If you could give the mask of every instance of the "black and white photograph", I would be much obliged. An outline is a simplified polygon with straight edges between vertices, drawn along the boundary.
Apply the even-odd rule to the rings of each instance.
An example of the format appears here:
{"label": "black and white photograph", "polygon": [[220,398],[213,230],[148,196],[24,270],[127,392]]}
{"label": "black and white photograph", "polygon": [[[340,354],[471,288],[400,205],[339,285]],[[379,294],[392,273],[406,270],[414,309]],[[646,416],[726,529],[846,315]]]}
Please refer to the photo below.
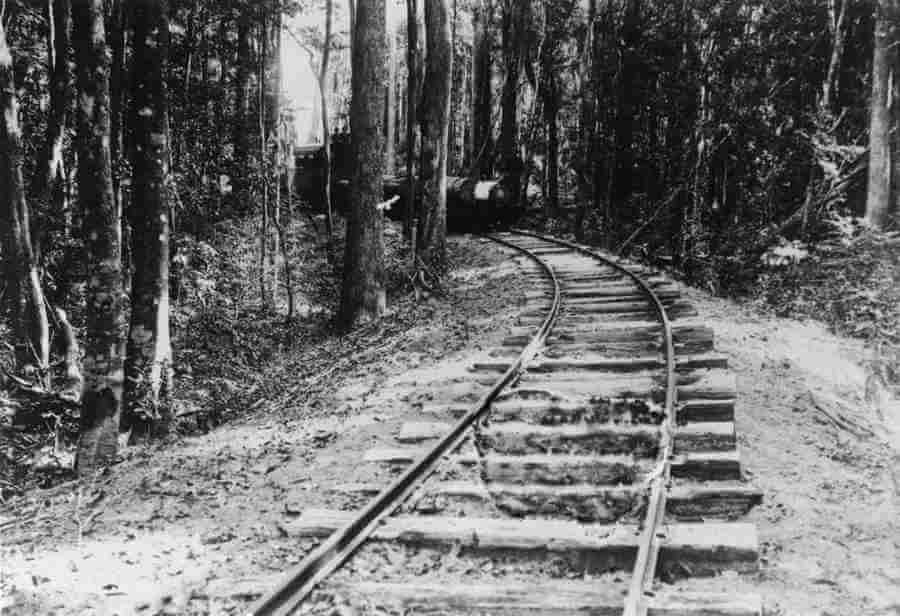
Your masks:
{"label": "black and white photograph", "polygon": [[900,0],[0,0],[0,616],[900,616]]}

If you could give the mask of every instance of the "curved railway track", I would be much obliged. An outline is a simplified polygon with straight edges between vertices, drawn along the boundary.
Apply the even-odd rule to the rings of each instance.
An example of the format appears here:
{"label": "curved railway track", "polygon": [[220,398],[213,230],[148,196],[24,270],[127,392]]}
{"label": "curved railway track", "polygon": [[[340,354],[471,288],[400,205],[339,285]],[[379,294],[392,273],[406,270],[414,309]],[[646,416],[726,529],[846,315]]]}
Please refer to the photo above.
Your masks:
{"label": "curved railway track", "polygon": [[435,405],[451,422],[404,425],[397,439],[406,447],[367,451],[366,460],[400,469],[398,477],[387,487],[356,486],[361,494],[377,493],[360,512],[307,510],[293,526],[297,534],[327,539],[253,606],[251,614],[330,613],[335,601],[348,601],[365,613],[516,614],[644,614],[743,615],[762,614],[760,597],[729,593],[693,580],[729,571],[753,572],[759,556],[754,526],[736,521],[762,498],[758,492],[742,483],[733,422],[734,386],[725,358],[713,352],[712,332],[694,319],[696,312],[680,298],[677,286],[650,271],[620,263],[580,245],[524,232],[511,232],[490,238],[530,257],[534,285],[516,331],[470,369],[475,381],[484,384],[478,401],[464,406],[450,394]]}

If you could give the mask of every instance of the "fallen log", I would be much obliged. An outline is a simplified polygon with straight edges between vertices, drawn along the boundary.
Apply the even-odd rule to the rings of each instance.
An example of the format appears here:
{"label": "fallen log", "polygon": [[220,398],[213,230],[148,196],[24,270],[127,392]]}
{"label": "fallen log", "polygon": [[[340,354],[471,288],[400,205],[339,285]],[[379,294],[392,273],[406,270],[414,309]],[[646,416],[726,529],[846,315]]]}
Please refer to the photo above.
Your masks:
{"label": "fallen log", "polygon": [[[447,212],[448,228],[469,228],[473,226],[483,227],[496,223],[509,223],[516,219],[520,212],[517,206],[515,193],[511,190],[505,177],[489,180],[477,180],[466,177],[447,177]],[[399,197],[399,201],[388,211],[389,217],[403,220],[408,206],[408,184],[406,176],[384,176],[384,198]],[[420,195],[420,188],[415,191]]]}

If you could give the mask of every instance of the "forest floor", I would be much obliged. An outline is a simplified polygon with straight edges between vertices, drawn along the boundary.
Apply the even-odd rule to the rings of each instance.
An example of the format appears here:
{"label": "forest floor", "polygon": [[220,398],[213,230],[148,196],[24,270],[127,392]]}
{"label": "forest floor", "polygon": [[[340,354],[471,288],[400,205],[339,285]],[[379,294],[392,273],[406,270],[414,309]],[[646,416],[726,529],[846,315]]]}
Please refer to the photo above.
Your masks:
{"label": "forest floor", "polygon": [[[238,614],[261,585],[274,583],[283,568],[298,562],[313,544],[290,537],[286,527],[306,507],[354,508],[361,504],[338,489],[348,483],[382,483],[390,476],[359,461],[363,450],[390,443],[403,421],[427,419],[427,401],[418,398],[416,385],[449,373],[462,373],[471,359],[504,338],[520,309],[525,282],[510,254],[477,238],[461,237],[452,240],[453,269],[443,298],[417,299],[399,282],[385,321],[341,338],[331,331],[314,301],[304,306],[304,319],[290,326],[259,316],[249,284],[232,306],[236,315],[257,317],[253,325],[234,327],[214,315],[182,314],[185,323],[212,319],[183,341],[180,406],[190,431],[160,443],[127,448],[123,461],[91,484],[71,483],[13,498],[0,508],[0,604],[3,614]],[[738,377],[738,436],[747,476],[766,493],[764,503],[751,514],[759,529],[763,557],[761,573],[739,583],[762,593],[769,614],[834,616],[900,614],[900,409],[894,399],[883,397],[875,407],[867,393],[869,353],[860,341],[831,334],[824,325],[770,316],[753,307],[687,288],[685,293],[716,332],[717,348],[728,356]],[[230,260],[233,280],[255,281],[252,248]],[[224,235],[211,244],[222,253],[243,238]],[[309,257],[296,279],[321,271]],[[708,584],[735,588],[735,579],[719,577]],[[219,331],[219,338],[199,344],[202,332]],[[249,224],[244,238],[251,247],[252,229]]]}

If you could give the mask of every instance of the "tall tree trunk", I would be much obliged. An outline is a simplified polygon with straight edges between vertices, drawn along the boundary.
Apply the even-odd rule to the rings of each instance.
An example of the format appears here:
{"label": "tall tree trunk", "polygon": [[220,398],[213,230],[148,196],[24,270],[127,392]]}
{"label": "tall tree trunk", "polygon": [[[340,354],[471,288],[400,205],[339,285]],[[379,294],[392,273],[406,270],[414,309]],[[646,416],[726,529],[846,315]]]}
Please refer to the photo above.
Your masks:
{"label": "tall tree trunk", "polygon": [[[519,27],[521,20],[520,12],[524,10],[523,3],[513,0],[503,0],[502,23],[502,42],[505,73],[501,97],[501,122],[499,142],[500,156],[500,168],[503,172],[510,173],[518,177],[521,165],[518,155],[518,124],[517,120],[518,106],[518,88],[520,69],[519,38],[521,34]],[[518,195],[518,184],[513,191]]]}
{"label": "tall tree trunk", "polygon": [[109,38],[112,52],[112,64],[110,72],[110,149],[114,200],[119,224],[124,278],[122,283],[127,286],[131,263],[131,256],[129,252],[130,238],[127,216],[124,215],[125,207],[121,179],[125,149],[125,134],[123,128],[126,99],[125,95],[126,79],[125,53],[127,32],[125,0],[112,0]]}
{"label": "tall tree trunk", "polygon": [[418,75],[417,56],[418,34],[417,17],[418,9],[416,0],[407,0],[407,81],[406,98],[407,104],[406,123],[406,139],[407,143],[406,166],[408,189],[408,194],[413,196],[409,201],[405,214],[405,235],[411,238],[412,232],[416,199],[415,198],[416,190],[415,167],[417,139],[417,95],[418,90],[417,79]]}
{"label": "tall tree trunk", "polygon": [[[546,156],[545,213],[546,217],[559,217],[559,139],[557,122],[559,111],[559,90],[555,73],[555,67],[554,56],[557,42],[545,33],[540,55],[541,69],[540,81],[538,88],[542,104],[543,116],[543,122],[546,133]],[[545,29],[550,27],[553,17],[550,4],[546,0],[544,4],[545,20]]]}
{"label": "tall tree trunk", "polygon": [[[839,74],[844,45],[844,25],[847,8],[848,0],[842,0],[839,8],[837,4],[838,0],[829,0],[829,29],[832,35],[832,50],[826,75],[822,84],[822,94],[818,104],[817,130],[823,132],[828,132],[833,121],[832,111],[833,101],[839,81]],[[813,204],[817,185],[821,174],[815,146],[811,144],[811,159],[804,203],[802,209],[801,234],[806,234],[810,214]]]}
{"label": "tall tree trunk", "polygon": [[493,0],[476,0],[473,9],[473,31],[474,29],[472,79],[473,83],[472,120],[473,150],[470,155],[472,162],[471,174],[482,179],[491,177],[493,159],[491,109],[491,26],[493,14]]}
{"label": "tall tree trunk", "polygon": [[420,221],[418,249],[425,264],[437,275],[441,275],[446,268],[446,209],[447,163],[453,52],[449,19],[448,0],[425,0],[426,46],[427,65],[424,78],[421,117],[422,146],[421,163],[421,177],[423,184],[422,217]]}
{"label": "tall tree trunk", "polygon": [[820,103],[820,109],[824,112],[830,112],[833,104],[833,98],[837,94],[839,83],[839,73],[844,50],[845,34],[844,26],[848,7],[848,0],[829,0],[830,29],[832,33],[832,49],[827,72],[822,88],[822,97]]}
{"label": "tall tree trunk", "polygon": [[48,28],[48,54],[50,69],[50,99],[46,131],[39,155],[32,187],[32,194],[39,195],[50,205],[52,211],[62,215],[65,209],[63,182],[65,178],[63,151],[69,112],[69,91],[71,79],[68,57],[68,51],[71,38],[71,13],[69,0],[48,0],[47,8]]}
{"label": "tall tree trunk", "polygon": [[266,71],[269,49],[268,24],[268,16],[265,6],[260,7],[261,15],[259,46],[260,50],[257,75],[257,92],[259,147],[259,183],[261,194],[262,216],[260,232],[260,280],[261,302],[263,310],[268,311],[274,309],[274,300],[272,287],[270,283],[269,253],[270,217],[269,189],[268,182],[269,161],[267,154],[267,127],[268,123],[266,99]]}
{"label": "tall tree trunk", "polygon": [[351,72],[352,70],[352,59],[355,57],[354,52],[357,8],[356,7],[356,0],[348,0],[349,26],[349,48],[351,59]]}
{"label": "tall tree trunk", "polygon": [[384,156],[384,142],[383,125],[385,101],[384,82],[386,78],[385,37],[385,0],[357,0],[353,33],[352,90],[350,115],[354,169],[351,187],[351,204],[347,224],[347,234],[340,316],[341,324],[346,327],[380,318],[385,309],[383,215],[378,206],[383,194]]}
{"label": "tall tree trunk", "polygon": [[100,465],[111,462],[116,455],[123,386],[122,334],[125,321],[122,286],[119,226],[113,192],[110,152],[109,70],[110,64],[104,26],[102,0],[79,0],[73,7],[73,39],[75,46],[78,104],[78,174],[79,196],[84,213],[83,228],[88,270],[84,371],[85,381],[81,415],[81,431],[76,465],[81,474],[90,474]]}
{"label": "tall tree trunk", "polygon": [[280,174],[278,170],[281,163],[280,154],[280,137],[279,132],[281,109],[281,73],[280,69],[281,49],[282,11],[281,0],[275,0],[269,33],[269,44],[266,65],[266,149],[265,186],[272,186],[272,199],[271,216],[275,232],[269,234],[271,238],[271,246],[269,252],[269,267],[271,274],[271,290],[274,308],[278,306],[279,280],[279,272],[277,261],[279,254],[280,235],[277,231],[280,223]]}
{"label": "tall tree trunk", "polygon": [[166,77],[168,66],[169,29],[167,0],[133,0],[134,30],[131,130],[133,145],[131,152],[133,203],[127,212],[133,233],[132,252],[135,267],[131,287],[131,315],[126,354],[123,429],[131,428],[135,434],[165,431],[171,418],[169,398],[172,382],[172,354],[169,326],[169,201],[166,181],[169,157],[168,111]]}
{"label": "tall tree trunk", "polygon": [[386,90],[386,122],[385,173],[393,176],[396,172],[396,157],[395,153],[396,131],[396,118],[395,114],[396,100],[396,72],[397,68],[396,49],[396,35],[393,0],[388,0],[386,4],[386,24],[388,56],[388,74]]}
{"label": "tall tree trunk", "polygon": [[594,173],[597,140],[595,112],[596,91],[593,84],[594,65],[594,46],[593,35],[597,13],[596,0],[588,0],[587,26],[579,48],[580,65],[579,69],[580,83],[580,140],[579,144],[580,154],[577,185],[578,200],[574,225],[576,238],[581,242],[584,238],[584,226],[587,212],[596,208],[595,196]]}
{"label": "tall tree trunk", "polygon": [[897,40],[895,20],[897,13],[897,0],[879,0],[876,12],[876,18],[872,75],[872,88],[869,145],[869,173],[865,217],[868,223],[876,228],[882,228],[887,224],[891,211],[892,166],[891,141],[892,116],[890,106],[890,84],[892,68],[896,66],[898,53],[896,49]]}
{"label": "tall tree trunk", "polygon": [[620,63],[616,84],[615,165],[610,169],[612,184],[610,191],[610,216],[606,226],[608,241],[612,230],[617,228],[619,216],[631,195],[633,174],[632,163],[634,158],[632,153],[636,111],[640,102],[636,100],[635,84],[642,70],[638,48],[641,32],[640,0],[630,0],[626,6],[621,30],[618,39],[622,42],[619,53]]}
{"label": "tall tree trunk", "polygon": [[0,22],[0,106],[3,116],[0,126],[0,221],[2,225],[2,251],[6,282],[5,301],[8,313],[14,325],[14,342],[16,362],[20,368],[28,365],[35,366],[45,383],[49,364],[49,330],[43,293],[31,241],[29,211],[26,201],[22,171],[23,148],[13,70],[13,63],[4,28]]}
{"label": "tall tree trunk", "polygon": [[252,131],[250,116],[250,86],[252,70],[251,61],[251,12],[255,6],[250,4],[240,5],[237,21],[237,66],[235,82],[235,111],[233,133],[234,154],[232,176],[233,193],[237,201],[237,207],[242,211],[247,211],[249,180],[248,176],[250,148]]}
{"label": "tall tree trunk", "polygon": [[325,35],[318,82],[319,90],[323,139],[324,168],[322,189],[326,218],[326,231],[328,243],[332,241],[334,225],[331,192],[331,137],[328,102],[325,94],[331,47],[333,11],[333,0],[326,0]]}

